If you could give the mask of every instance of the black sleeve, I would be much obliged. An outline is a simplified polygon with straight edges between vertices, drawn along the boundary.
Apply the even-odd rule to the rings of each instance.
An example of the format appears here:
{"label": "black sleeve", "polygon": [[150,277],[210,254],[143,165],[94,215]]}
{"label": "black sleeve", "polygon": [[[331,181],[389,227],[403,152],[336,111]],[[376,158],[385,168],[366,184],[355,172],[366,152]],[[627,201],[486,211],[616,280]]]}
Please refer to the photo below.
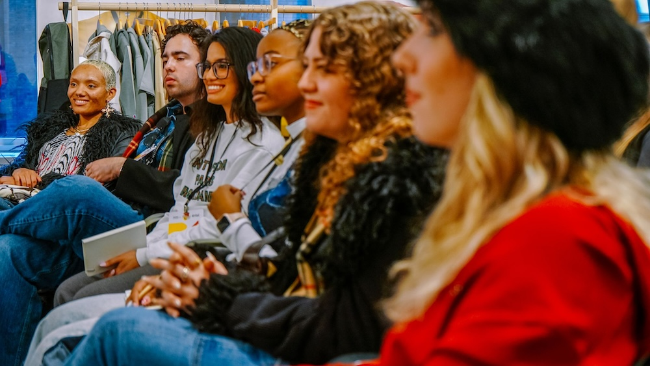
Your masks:
{"label": "black sleeve", "polygon": [[114,192],[115,195],[125,200],[139,203],[160,211],[165,212],[169,211],[174,204],[173,187],[174,182],[180,174],[179,170],[160,171],[155,168],[131,159],[126,159],[116,185]]}
{"label": "black sleeve", "polygon": [[[330,288],[318,298],[313,299],[301,297],[281,297],[263,293],[250,293],[236,296],[227,314],[227,326],[233,337],[251,344],[275,356],[293,363],[303,363],[322,364],[335,357],[343,354],[363,352],[378,353],[383,335],[389,324],[384,319],[377,305],[382,296],[387,271],[392,263],[403,255],[401,246],[397,245],[383,252],[380,258],[376,258],[366,271],[349,281],[347,285],[340,285]],[[403,232],[396,229],[397,236]]]}
{"label": "black sleeve", "polygon": [[126,149],[129,145],[135,134],[136,133],[122,132],[118,137],[110,153],[110,157],[121,157]]}
{"label": "black sleeve", "polygon": [[[388,325],[383,319],[376,305],[383,293],[383,283],[392,262],[403,255],[404,246],[396,245],[386,248],[368,264],[365,271],[349,281],[346,285],[335,286],[326,290],[320,297],[313,299],[302,297],[286,297],[260,292],[246,292],[258,290],[254,286],[256,275],[239,273],[235,275],[223,276],[214,275],[202,285],[191,320],[200,331],[220,334],[244,341],[273,355],[293,363],[304,363],[321,364],[341,354],[357,352],[378,352],[384,332]],[[393,239],[406,233],[396,227]]]}

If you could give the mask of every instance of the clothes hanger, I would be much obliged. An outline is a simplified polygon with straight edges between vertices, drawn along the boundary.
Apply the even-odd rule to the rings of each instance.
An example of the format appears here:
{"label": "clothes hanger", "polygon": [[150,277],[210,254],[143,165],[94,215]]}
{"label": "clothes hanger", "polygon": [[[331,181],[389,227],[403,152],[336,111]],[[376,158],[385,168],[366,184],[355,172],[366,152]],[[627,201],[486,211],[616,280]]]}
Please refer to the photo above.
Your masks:
{"label": "clothes hanger", "polygon": [[237,23],[237,27],[241,27],[245,26],[243,24],[243,19],[242,21],[243,16],[241,7],[241,3],[240,5],[239,3],[240,17]]}
{"label": "clothes hanger", "polygon": [[97,25],[97,29],[99,29],[99,27],[103,25],[101,21],[101,3],[98,3],[98,14]]}
{"label": "clothes hanger", "polygon": [[155,19],[154,24],[154,31],[159,34],[164,34],[163,28],[161,23],[162,23],[160,19]]}
{"label": "clothes hanger", "polygon": [[148,29],[148,27],[152,27],[154,24],[154,20],[149,18],[150,15],[148,3],[145,3],[145,11],[138,15],[141,16],[137,18],[139,22],[143,27],[144,28],[144,32],[147,33]]}
{"label": "clothes hanger", "polygon": [[118,14],[116,24],[116,30],[121,30],[121,21],[122,23],[121,17],[122,13],[121,12],[121,1],[118,6]]}
{"label": "clothes hanger", "polygon": [[125,12],[126,17],[124,27],[125,30],[129,30],[128,29],[133,26],[131,25],[130,27],[129,22],[129,20],[130,12],[128,11]]}
{"label": "clothes hanger", "polygon": [[238,22],[238,26],[240,27],[244,27],[253,28],[258,26],[257,22],[253,20],[239,20]]}
{"label": "clothes hanger", "polygon": [[[207,20],[207,5],[206,3],[204,11],[204,15],[202,19],[201,18],[203,26],[203,27],[208,30],[209,24]],[[193,8],[193,5],[192,6]]]}
{"label": "clothes hanger", "polygon": [[177,24],[176,13],[176,3],[173,3],[174,7],[174,9],[173,13],[172,18],[168,18],[169,21],[171,25],[175,25]]}
{"label": "clothes hanger", "polygon": [[143,34],[143,27],[140,23],[137,18],[133,20],[132,27],[137,35],[140,36],[144,35]]}

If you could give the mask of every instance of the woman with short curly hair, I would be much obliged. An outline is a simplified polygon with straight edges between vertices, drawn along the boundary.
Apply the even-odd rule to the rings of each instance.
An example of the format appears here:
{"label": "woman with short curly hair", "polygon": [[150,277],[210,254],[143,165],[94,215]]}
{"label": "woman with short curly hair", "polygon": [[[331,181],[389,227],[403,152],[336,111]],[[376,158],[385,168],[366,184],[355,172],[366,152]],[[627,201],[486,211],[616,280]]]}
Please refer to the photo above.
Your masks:
{"label": "woman with short curly hair", "polygon": [[[404,104],[403,79],[390,64],[390,55],[414,29],[414,21],[408,13],[388,4],[363,2],[327,10],[312,24],[301,59],[305,67],[299,86],[305,99],[307,142],[299,161],[285,227],[290,244],[275,262],[277,271],[268,279],[238,269],[224,276],[225,268],[216,264],[216,273],[209,275],[205,267],[214,266],[181,248],[176,252],[184,257],[184,262],[163,271],[161,283],[177,283],[185,289],[183,279],[201,284],[194,306],[182,306],[191,320],[173,319],[166,314],[138,309],[117,310],[103,317],[75,352],[69,364],[100,363],[109,354],[118,356],[111,364],[147,362],[163,365],[201,363],[244,365],[273,365],[283,359],[291,362],[320,363],[349,352],[377,352],[386,324],[375,305],[382,295],[382,284],[390,264],[404,255],[406,248],[439,196],[447,151],[423,146],[411,138],[411,121]],[[171,335],[175,341],[169,343],[162,337],[140,335],[137,330],[152,327],[160,333]]]}

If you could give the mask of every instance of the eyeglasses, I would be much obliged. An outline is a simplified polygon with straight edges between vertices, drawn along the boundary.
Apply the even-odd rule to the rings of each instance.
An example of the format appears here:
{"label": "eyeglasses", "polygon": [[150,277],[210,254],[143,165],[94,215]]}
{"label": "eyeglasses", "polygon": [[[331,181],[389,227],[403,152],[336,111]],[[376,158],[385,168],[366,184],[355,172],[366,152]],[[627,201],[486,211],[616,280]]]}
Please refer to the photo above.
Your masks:
{"label": "eyeglasses", "polygon": [[219,61],[211,64],[207,61],[200,63],[196,64],[196,68],[198,75],[199,79],[204,79],[204,73],[211,68],[214,74],[217,79],[224,79],[228,77],[229,73],[229,68],[232,64],[225,61]]}
{"label": "eyeglasses", "polygon": [[274,66],[278,64],[277,60],[280,59],[297,60],[297,58],[274,54],[266,54],[254,61],[250,62],[247,66],[247,72],[249,81],[257,71],[263,76],[267,76],[270,72]]}

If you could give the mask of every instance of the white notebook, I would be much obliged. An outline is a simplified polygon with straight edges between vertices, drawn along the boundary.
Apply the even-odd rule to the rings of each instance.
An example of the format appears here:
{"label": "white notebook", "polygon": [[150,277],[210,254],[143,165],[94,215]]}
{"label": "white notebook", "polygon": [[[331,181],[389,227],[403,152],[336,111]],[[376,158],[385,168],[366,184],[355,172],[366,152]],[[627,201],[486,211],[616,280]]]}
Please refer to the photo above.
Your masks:
{"label": "white notebook", "polygon": [[93,276],[110,270],[113,267],[100,267],[99,264],[128,251],[146,247],[146,225],[144,220],[138,222],[96,235],[82,240],[82,244],[85,268],[85,271],[88,276]]}

